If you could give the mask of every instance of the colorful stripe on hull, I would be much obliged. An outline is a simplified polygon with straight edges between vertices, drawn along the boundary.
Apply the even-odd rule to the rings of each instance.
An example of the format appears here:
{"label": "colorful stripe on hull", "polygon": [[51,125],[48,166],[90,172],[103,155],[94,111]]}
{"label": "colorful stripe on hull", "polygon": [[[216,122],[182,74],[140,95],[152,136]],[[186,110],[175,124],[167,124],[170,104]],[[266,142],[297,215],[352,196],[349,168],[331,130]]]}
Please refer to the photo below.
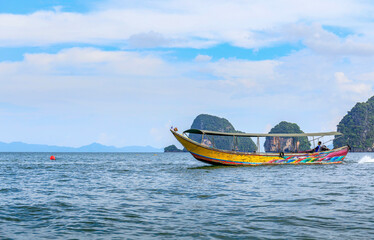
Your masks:
{"label": "colorful stripe on hull", "polygon": [[237,162],[211,158],[199,155],[195,153],[190,152],[194,158],[202,162],[214,165],[223,165],[244,166],[249,165],[247,166],[269,165],[280,165],[291,164],[296,165],[294,164],[305,165],[330,164],[335,164],[342,163],[345,157],[345,156],[336,157],[330,158],[326,158],[322,160],[320,160],[317,158],[309,158],[302,160],[292,160],[292,159],[288,161],[286,160],[272,160],[268,162],[264,163],[244,162]]}

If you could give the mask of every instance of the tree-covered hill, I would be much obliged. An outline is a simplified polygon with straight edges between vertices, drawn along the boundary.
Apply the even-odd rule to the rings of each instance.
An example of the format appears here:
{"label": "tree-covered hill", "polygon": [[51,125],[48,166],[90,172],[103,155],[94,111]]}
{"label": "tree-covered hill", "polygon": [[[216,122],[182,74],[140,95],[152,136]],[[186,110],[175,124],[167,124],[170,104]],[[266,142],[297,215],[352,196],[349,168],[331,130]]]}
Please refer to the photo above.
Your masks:
{"label": "tree-covered hill", "polygon": [[339,147],[343,146],[347,144],[351,146],[351,150],[359,152],[366,151],[370,152],[374,151],[374,95],[366,102],[361,103],[357,103],[343,118],[339,123],[337,127],[337,131],[345,135],[341,137],[337,136],[333,142],[335,147]]}
{"label": "tree-covered hill", "polygon": [[[274,137],[266,137],[265,143],[264,146],[266,152],[280,152],[278,151],[287,152],[291,152],[296,151],[294,147],[297,142],[298,141],[299,141],[299,145],[298,150],[300,151],[304,151],[310,149],[311,145],[307,137],[291,137],[285,138],[287,137],[281,137],[280,140],[280,145],[279,147],[278,143]],[[284,121],[283,121],[271,129],[269,133],[304,133],[296,123],[292,123]]]}
{"label": "tree-covered hill", "polygon": [[183,150],[179,149],[174,145],[169,145],[171,146],[168,146],[164,148],[164,152],[183,152]]}
{"label": "tree-covered hill", "polygon": [[[222,132],[237,133],[241,132],[236,130],[233,126],[227,119],[214,116],[206,114],[201,114],[196,117],[191,126],[191,128],[195,129],[215,131]],[[233,143],[233,137],[229,136],[210,136],[203,139],[201,134],[190,134],[189,137],[193,140],[200,143],[204,142],[207,145],[214,145],[216,148],[226,150],[233,150],[235,145]],[[257,148],[255,144],[250,137],[237,137],[237,148],[236,150],[244,152],[254,152]]]}

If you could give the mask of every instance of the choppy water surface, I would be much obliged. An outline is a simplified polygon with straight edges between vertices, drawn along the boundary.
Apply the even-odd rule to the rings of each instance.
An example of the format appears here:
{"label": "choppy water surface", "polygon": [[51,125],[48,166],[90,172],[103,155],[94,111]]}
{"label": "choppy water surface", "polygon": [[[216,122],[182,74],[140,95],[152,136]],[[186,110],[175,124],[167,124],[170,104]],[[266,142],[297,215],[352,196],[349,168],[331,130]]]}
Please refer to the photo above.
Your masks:
{"label": "choppy water surface", "polygon": [[126,153],[55,153],[56,161],[50,161],[48,153],[0,153],[0,238],[19,239],[53,238],[62,239],[203,239],[249,239],[369,239],[374,237],[374,154],[364,153],[349,153],[345,164],[337,165],[234,167],[219,167],[209,166],[195,160],[187,153],[130,154]]}

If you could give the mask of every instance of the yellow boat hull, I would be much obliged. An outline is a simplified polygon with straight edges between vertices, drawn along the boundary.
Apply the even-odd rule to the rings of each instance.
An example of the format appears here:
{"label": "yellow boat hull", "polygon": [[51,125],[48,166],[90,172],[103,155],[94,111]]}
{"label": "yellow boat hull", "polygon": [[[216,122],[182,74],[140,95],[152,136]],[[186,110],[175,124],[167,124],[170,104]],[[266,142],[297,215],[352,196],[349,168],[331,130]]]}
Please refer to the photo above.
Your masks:
{"label": "yellow boat hull", "polygon": [[333,164],[342,163],[349,150],[348,146],[324,152],[306,153],[287,153],[283,156],[277,153],[257,153],[239,152],[222,150],[209,147],[196,142],[182,135],[175,131],[171,130],[172,133],[176,138],[193,156],[196,159],[203,162],[215,165],[246,165],[250,166],[257,165],[268,165],[291,164]]}

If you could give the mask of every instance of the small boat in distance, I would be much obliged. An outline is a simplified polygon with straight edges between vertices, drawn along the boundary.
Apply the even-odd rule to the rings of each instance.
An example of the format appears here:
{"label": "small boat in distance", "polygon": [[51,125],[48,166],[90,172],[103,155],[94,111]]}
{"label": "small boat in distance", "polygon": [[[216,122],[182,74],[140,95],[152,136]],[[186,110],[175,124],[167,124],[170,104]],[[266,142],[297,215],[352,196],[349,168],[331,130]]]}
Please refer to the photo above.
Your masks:
{"label": "small boat in distance", "polygon": [[[260,148],[259,137],[272,137],[279,142],[279,138],[287,138],[310,137],[318,137],[318,139],[324,136],[344,135],[338,132],[304,133],[292,134],[294,133],[274,133],[264,134],[242,133],[231,133],[219,132],[195,129],[190,129],[183,132],[183,134],[178,133],[177,127],[170,130],[171,132],[176,138],[192,155],[196,159],[205,163],[216,165],[241,165],[245,166],[262,165],[300,164],[337,164],[342,163],[349,150],[349,145],[346,146],[330,150],[314,152],[315,151],[307,151],[299,152],[296,146],[295,152],[284,152],[280,150],[279,152],[259,152]],[[257,137],[257,151],[251,152],[241,152],[234,150],[224,150],[215,148],[213,139],[209,142],[214,144],[206,144],[203,138],[211,136],[209,137],[220,136],[229,136],[233,137],[233,143],[237,142],[237,138],[242,137]],[[187,133],[198,134],[202,134],[202,144],[191,139],[187,135]]]}

